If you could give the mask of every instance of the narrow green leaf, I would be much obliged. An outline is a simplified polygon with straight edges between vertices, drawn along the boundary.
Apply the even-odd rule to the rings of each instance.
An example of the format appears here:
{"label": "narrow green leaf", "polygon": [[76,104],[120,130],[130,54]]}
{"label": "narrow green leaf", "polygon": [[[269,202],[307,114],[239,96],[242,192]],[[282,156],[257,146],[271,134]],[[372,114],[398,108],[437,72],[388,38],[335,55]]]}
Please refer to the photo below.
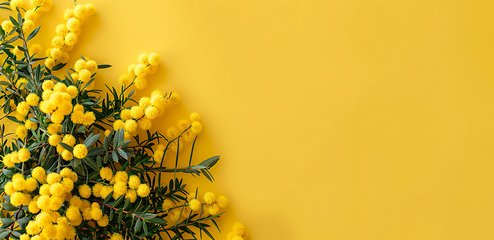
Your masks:
{"label": "narrow green leaf", "polygon": [[28,41],[36,36],[41,26],[37,27],[33,32],[32,31],[26,40],[27,41]]}

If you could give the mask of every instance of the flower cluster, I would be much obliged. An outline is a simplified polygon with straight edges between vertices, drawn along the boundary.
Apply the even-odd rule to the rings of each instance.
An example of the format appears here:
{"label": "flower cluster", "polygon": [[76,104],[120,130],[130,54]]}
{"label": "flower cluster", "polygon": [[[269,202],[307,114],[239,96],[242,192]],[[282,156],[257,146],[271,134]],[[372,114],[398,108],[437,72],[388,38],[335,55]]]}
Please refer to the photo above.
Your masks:
{"label": "flower cluster", "polygon": [[45,64],[48,68],[52,68],[56,65],[60,63],[67,63],[70,57],[69,53],[74,47],[77,42],[79,37],[81,33],[81,27],[84,23],[85,19],[95,13],[95,6],[89,3],[85,5],[80,4],[76,5],[73,9],[67,9],[64,13],[64,20],[67,22],[64,24],[60,24],[55,28],[56,36],[51,40],[52,48],[47,49],[46,54],[47,59],[45,60]]}
{"label": "flower cluster", "polygon": [[[203,223],[211,221],[225,212],[220,210],[228,206],[228,199],[223,196],[217,198],[212,192],[205,193],[203,200],[198,200],[196,195],[190,195],[183,180],[178,178],[177,173],[185,173],[205,176],[208,180],[213,181],[210,170],[219,160],[219,155],[209,158],[196,165],[192,164],[193,143],[187,167],[179,167],[181,143],[195,141],[202,128],[200,114],[192,113],[188,119],[183,119],[164,133],[151,131],[152,121],[164,115],[167,108],[180,102],[180,95],[174,92],[165,94],[157,89],[151,95],[133,99],[134,91],[126,92],[133,85],[142,90],[146,84],[146,76],[155,72],[160,61],[158,53],[141,54],[138,59],[139,63],[129,67],[130,72],[123,79],[118,89],[108,87],[109,92],[105,94],[94,87],[97,71],[111,66],[106,64],[98,65],[95,60],[83,57],[77,60],[67,76],[60,78],[53,75],[52,71],[63,67],[66,62],[80,32],[80,27],[87,16],[94,14],[93,4],[78,5],[64,12],[66,24],[61,24],[56,28],[57,35],[52,41],[53,48],[47,50],[47,57],[43,64],[37,61],[44,59],[34,57],[42,48],[37,44],[28,44],[37,35],[39,28],[33,31],[32,22],[51,6],[51,0],[32,0],[33,9],[25,10],[23,0],[10,0],[11,9],[17,9],[17,17],[3,23],[0,33],[0,54],[5,53],[6,59],[0,71],[0,99],[3,103],[1,107],[7,119],[16,123],[15,138],[5,139],[11,134],[4,134],[5,126],[0,126],[0,153],[1,161],[0,188],[3,213],[0,229],[0,239],[42,240],[49,239],[109,239],[114,240],[151,238],[158,235],[174,238],[197,231],[206,231],[211,225]],[[175,152],[175,168],[162,167],[168,150]],[[174,173],[169,177],[169,184],[163,184],[167,173]],[[180,228],[175,228],[181,219]],[[139,129],[145,133],[139,134]]]}
{"label": "flower cluster", "polygon": [[143,53],[138,56],[138,64],[132,64],[128,66],[128,73],[120,76],[118,80],[121,85],[125,86],[129,86],[133,82],[137,89],[144,89],[147,85],[147,81],[146,76],[156,73],[159,64],[161,59],[159,54],[155,53],[146,54],[148,53]]}
{"label": "flower cluster", "polygon": [[233,225],[232,230],[227,236],[227,240],[244,240],[248,239],[248,233],[245,227],[242,223],[238,222],[237,222]]}
{"label": "flower cluster", "polygon": [[[32,9],[25,11],[24,16],[24,21],[22,25],[23,32],[29,33],[33,31],[35,27],[34,21],[43,13],[41,12],[46,12],[50,10],[52,6],[51,0],[31,0]],[[10,7],[12,10],[21,9],[25,9],[25,4],[23,0],[10,0]],[[6,33],[10,33],[14,28],[14,24],[10,20],[6,20],[2,22],[2,28]],[[17,46],[14,50],[14,55],[22,59],[23,53]]]}

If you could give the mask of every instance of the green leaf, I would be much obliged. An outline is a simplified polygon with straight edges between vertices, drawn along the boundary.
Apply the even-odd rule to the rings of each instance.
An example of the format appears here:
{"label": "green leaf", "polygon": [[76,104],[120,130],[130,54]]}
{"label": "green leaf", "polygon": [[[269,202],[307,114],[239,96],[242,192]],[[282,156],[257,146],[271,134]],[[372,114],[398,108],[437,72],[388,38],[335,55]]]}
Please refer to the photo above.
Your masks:
{"label": "green leaf", "polygon": [[96,171],[100,171],[100,169],[97,163],[93,160],[90,158],[86,157],[81,160],[87,165],[92,168]]}
{"label": "green leaf", "polygon": [[1,222],[5,225],[9,226],[16,221],[12,220],[14,219],[8,218],[1,218]]}
{"label": "green leaf", "polygon": [[120,148],[118,148],[117,151],[124,159],[127,159],[128,157],[125,151],[124,151]]}
{"label": "green leaf", "polygon": [[21,224],[26,224],[33,218],[29,217],[23,217],[25,218],[18,219],[17,222]]}
{"label": "green leaf", "polygon": [[88,138],[84,141],[84,144],[88,149],[94,145],[98,140],[101,135],[102,134],[97,134]]}
{"label": "green leaf", "polygon": [[65,143],[61,142],[59,144],[67,150],[72,153],[73,151],[73,147],[70,146]]}
{"label": "green leaf", "polygon": [[157,214],[151,213],[147,213],[143,215],[142,218],[146,220],[150,220],[157,217],[159,215]]}
{"label": "green leaf", "polygon": [[199,165],[206,166],[209,168],[213,167],[219,160],[220,158],[220,156],[216,156],[209,158],[200,163]]}
{"label": "green leaf", "polygon": [[1,230],[0,235],[0,239],[6,239],[7,235],[9,234],[11,230],[9,229],[1,229],[0,232]]}
{"label": "green leaf", "polygon": [[11,16],[9,16],[10,20],[13,24],[15,27],[19,28],[20,26],[18,22]]}
{"label": "green leaf", "polygon": [[20,232],[16,231],[12,231],[12,235],[14,235],[14,236],[19,238],[22,234]]}
{"label": "green leaf", "polygon": [[112,153],[112,157],[115,162],[119,162],[119,159],[117,154],[114,150]]}
{"label": "green leaf", "polygon": [[121,196],[117,198],[113,204],[113,207],[117,207],[123,200],[125,197],[125,195],[121,195]]}
{"label": "green leaf", "polygon": [[109,68],[112,66],[108,64],[100,64],[102,65],[97,65],[98,67],[98,69],[102,69]]}
{"label": "green leaf", "polygon": [[32,31],[26,40],[27,41],[28,41],[33,38],[35,37],[39,30],[41,26],[37,27],[33,32]]}
{"label": "green leaf", "polygon": [[[105,151],[103,147],[99,147],[97,148],[93,148],[88,152],[88,156],[94,156],[104,153]],[[100,157],[99,155],[98,157]]]}
{"label": "green leaf", "polygon": [[57,71],[63,68],[67,63],[62,63],[55,65],[52,69],[52,71]]}
{"label": "green leaf", "polygon": [[110,201],[113,197],[113,191],[107,195],[104,200],[104,203],[106,203]]}
{"label": "green leaf", "polygon": [[142,222],[141,219],[137,219],[134,230],[135,233],[139,232],[142,226]]}
{"label": "green leaf", "polygon": [[10,170],[6,168],[5,168],[1,170],[3,171],[2,172],[7,176],[11,178],[14,174],[14,171]]}
{"label": "green leaf", "polygon": [[159,218],[152,218],[154,219],[146,220],[149,222],[162,225],[164,226],[167,225],[167,221],[165,219]]}
{"label": "green leaf", "polygon": [[131,205],[130,198],[126,198],[124,206],[123,210],[124,209],[125,210],[129,209],[129,208]]}

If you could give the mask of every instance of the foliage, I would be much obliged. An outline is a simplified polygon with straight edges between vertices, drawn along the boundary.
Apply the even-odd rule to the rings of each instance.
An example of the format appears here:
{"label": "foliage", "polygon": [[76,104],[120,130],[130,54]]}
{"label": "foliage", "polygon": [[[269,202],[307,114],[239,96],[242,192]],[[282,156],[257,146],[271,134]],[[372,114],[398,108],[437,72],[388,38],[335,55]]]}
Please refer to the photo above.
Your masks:
{"label": "foliage", "polygon": [[[46,64],[49,58],[39,57],[39,53],[30,52],[28,45],[36,36],[40,27],[28,32],[23,27],[27,20],[23,8],[15,8],[15,17],[10,17],[11,31],[4,31],[4,23],[0,29],[0,56],[5,56],[0,69],[0,97],[4,115],[1,119],[6,118],[18,125],[14,134],[7,133],[4,124],[0,128],[0,154],[3,159],[0,183],[3,199],[0,214],[2,225],[0,229],[0,239],[162,239],[166,237],[171,239],[202,238],[203,233],[213,239],[209,229],[213,224],[217,229],[216,218],[225,212],[219,212],[215,200],[201,203],[199,208],[189,206],[189,201],[197,199],[197,190],[191,194],[186,189],[186,183],[177,177],[178,173],[202,174],[211,181],[215,180],[209,170],[218,162],[219,156],[209,158],[197,165],[192,165],[193,150],[198,134],[202,128],[197,114],[193,114],[192,122],[175,133],[176,129],[165,134],[149,131],[150,126],[142,120],[147,117],[146,107],[167,108],[173,101],[174,93],[163,94],[156,90],[151,97],[155,104],[145,105],[133,98],[135,76],[130,84],[117,87],[107,86],[108,94],[99,89],[92,89],[98,70],[111,66],[101,64],[91,70],[89,59],[83,57],[62,79],[53,73],[63,68],[67,63],[52,55],[54,63]],[[177,167],[182,157],[179,153],[186,137],[193,140],[191,153],[186,157],[188,163],[187,167]],[[175,168],[165,168],[162,161],[169,152],[175,155]],[[83,81],[81,71],[86,69],[91,72],[90,78]],[[138,136],[136,126],[146,129],[145,136]],[[122,116],[140,108],[145,113]],[[5,9],[9,2],[0,4]],[[76,66],[83,63],[88,67]],[[34,8],[35,12],[41,5]]]}

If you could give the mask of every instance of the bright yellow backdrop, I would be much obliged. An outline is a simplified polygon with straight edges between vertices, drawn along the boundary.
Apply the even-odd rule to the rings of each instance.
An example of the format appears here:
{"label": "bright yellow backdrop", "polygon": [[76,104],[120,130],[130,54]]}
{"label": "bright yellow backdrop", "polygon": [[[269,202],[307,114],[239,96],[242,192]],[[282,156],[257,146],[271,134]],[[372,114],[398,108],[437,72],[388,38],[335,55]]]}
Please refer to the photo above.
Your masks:
{"label": "bright yellow backdrop", "polygon": [[[256,0],[208,0],[125,1],[93,0],[98,12],[83,25],[81,41],[72,53],[87,56],[101,63],[112,63],[114,68],[99,72],[99,87],[106,83],[116,84],[118,76],[143,52],[159,52],[163,58],[160,70],[149,79],[153,83],[141,94],[148,94],[155,88],[180,93],[183,100],[156,129],[166,129],[192,111],[200,112],[204,120],[205,131],[198,142],[196,162],[219,153],[223,158],[213,171],[217,183],[193,182],[190,187],[201,186],[201,191],[211,190],[229,196],[231,205],[226,217],[220,220],[223,231],[227,233],[234,221],[244,222],[255,240],[288,239],[494,239],[494,147],[494,80],[494,1],[476,1],[433,0],[371,1],[295,0],[276,1]],[[74,5],[68,0],[54,0],[54,9],[42,17],[43,31],[37,39],[47,46],[57,24],[62,22],[63,9]]]}

